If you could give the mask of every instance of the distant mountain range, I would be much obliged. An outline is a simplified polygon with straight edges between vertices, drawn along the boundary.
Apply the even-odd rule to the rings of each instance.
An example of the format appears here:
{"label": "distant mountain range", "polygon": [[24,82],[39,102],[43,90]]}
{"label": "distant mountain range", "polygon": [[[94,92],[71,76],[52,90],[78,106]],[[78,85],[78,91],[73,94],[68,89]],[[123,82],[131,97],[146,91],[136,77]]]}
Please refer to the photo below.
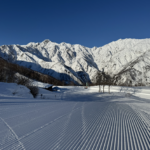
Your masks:
{"label": "distant mountain range", "polygon": [[64,42],[59,44],[52,42],[49,40],[45,40],[40,43],[34,43],[32,42],[26,45],[4,45],[0,46],[0,56],[5,59],[12,61],[17,64],[31,69],[51,76],[62,81],[68,82],[73,82],[76,84],[82,84],[87,81],[92,83],[95,79],[95,75],[97,71],[103,68],[105,72],[112,76],[119,74],[117,84],[122,84],[140,85],[141,83],[145,85],[149,85],[150,81],[150,39],[120,39],[110,43],[101,47],[97,47],[89,48],[78,44],[72,45]]}

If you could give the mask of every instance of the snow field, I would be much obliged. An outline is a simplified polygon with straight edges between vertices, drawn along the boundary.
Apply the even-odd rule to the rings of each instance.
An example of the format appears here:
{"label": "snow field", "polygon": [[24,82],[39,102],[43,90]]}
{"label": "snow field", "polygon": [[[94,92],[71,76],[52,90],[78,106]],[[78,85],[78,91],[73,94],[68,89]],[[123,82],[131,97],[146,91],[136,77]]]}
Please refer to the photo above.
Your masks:
{"label": "snow field", "polygon": [[[150,108],[150,100],[148,99],[140,98],[122,93],[98,93],[98,87],[86,89],[82,87],[59,87],[63,90],[57,93],[61,96],[57,99],[52,98],[50,99],[27,99],[23,98],[17,99],[0,99],[0,150],[22,149],[33,150],[33,149],[40,150],[78,150],[146,150],[150,150]],[[53,94],[50,92],[49,98]]]}
{"label": "snow field", "polygon": [[16,98],[23,98],[21,97],[29,98],[33,98],[32,94],[31,94],[29,89],[27,87],[20,85],[15,84],[17,83],[10,83],[0,82],[0,99],[4,98],[5,97],[7,99],[11,99],[12,97],[12,96]]}
{"label": "snow field", "polygon": [[[133,87],[117,86],[110,86],[110,92],[119,92],[129,94],[133,94],[131,95],[137,96],[142,98],[146,98],[149,99],[150,95],[150,87],[145,87],[147,86],[143,87],[138,86],[140,87]],[[89,88],[89,92],[95,92],[93,91],[97,92],[99,91],[99,87],[97,86],[92,86],[90,87]],[[105,92],[108,93],[108,86],[105,86],[104,89]],[[101,91],[103,91],[103,87],[101,85]]]}

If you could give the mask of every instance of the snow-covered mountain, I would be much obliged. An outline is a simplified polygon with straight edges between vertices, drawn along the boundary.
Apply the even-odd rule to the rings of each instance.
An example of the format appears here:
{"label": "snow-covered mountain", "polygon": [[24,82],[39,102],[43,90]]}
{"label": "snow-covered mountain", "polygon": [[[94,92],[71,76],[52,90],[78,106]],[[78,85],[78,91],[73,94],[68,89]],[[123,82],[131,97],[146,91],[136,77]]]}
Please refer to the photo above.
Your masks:
{"label": "snow-covered mountain", "polygon": [[89,48],[77,44],[73,45],[64,42],[59,44],[52,42],[49,40],[45,40],[40,43],[34,43],[32,42],[26,45],[6,45],[0,46],[0,55],[5,59],[10,59],[18,64],[34,70],[54,77],[60,80],[82,84],[86,81],[93,81],[97,70],[102,70],[103,67],[105,72],[111,75],[115,75],[119,73],[121,75],[118,79],[118,84],[128,83],[134,85],[143,83],[144,84],[149,84],[150,82],[150,39],[125,39],[123,40],[121,39],[98,48],[97,47]]}

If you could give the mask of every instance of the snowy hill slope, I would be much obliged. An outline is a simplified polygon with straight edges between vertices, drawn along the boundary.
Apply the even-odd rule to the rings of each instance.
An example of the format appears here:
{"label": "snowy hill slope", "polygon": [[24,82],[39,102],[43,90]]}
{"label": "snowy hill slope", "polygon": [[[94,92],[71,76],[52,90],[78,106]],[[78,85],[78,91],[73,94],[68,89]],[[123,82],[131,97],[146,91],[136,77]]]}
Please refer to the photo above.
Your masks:
{"label": "snowy hill slope", "polygon": [[127,39],[121,40],[113,42],[98,48],[97,47],[89,48],[76,44],[77,45],[72,45],[64,42],[59,44],[52,42],[49,40],[45,40],[40,43],[30,43],[26,45],[6,45],[0,46],[0,56],[6,59],[10,58],[10,53],[15,63],[16,63],[34,70],[54,77],[60,80],[82,84],[86,81],[92,81],[94,77],[97,70],[102,70],[103,67],[105,69],[103,70],[111,75],[114,75],[120,73],[122,77],[118,79],[118,84],[129,83],[133,85],[142,83],[149,84],[150,80],[149,78],[150,74],[150,39]]}
{"label": "snowy hill slope", "polygon": [[19,85],[15,83],[10,83],[0,82],[0,99],[4,98],[5,99],[9,98],[12,99],[12,97],[17,98],[15,99],[22,98],[31,98],[29,99],[33,98],[33,96],[30,92],[30,90],[26,87],[22,85]]}

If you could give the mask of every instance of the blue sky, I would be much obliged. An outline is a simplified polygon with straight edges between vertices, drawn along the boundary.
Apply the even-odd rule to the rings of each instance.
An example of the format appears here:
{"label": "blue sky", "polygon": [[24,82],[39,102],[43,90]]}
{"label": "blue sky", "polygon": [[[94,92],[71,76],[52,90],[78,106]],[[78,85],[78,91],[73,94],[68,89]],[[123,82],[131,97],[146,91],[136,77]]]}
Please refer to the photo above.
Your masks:
{"label": "blue sky", "polygon": [[50,39],[51,41],[59,43],[64,42],[75,44],[80,44],[88,47],[92,47],[96,46],[99,47],[119,39],[130,38],[138,38],[136,39],[150,38],[150,0],[44,0],[40,1],[28,0],[4,0],[0,2],[1,7],[0,10],[0,45],[9,44],[26,44],[30,42],[41,42],[46,39]]}

